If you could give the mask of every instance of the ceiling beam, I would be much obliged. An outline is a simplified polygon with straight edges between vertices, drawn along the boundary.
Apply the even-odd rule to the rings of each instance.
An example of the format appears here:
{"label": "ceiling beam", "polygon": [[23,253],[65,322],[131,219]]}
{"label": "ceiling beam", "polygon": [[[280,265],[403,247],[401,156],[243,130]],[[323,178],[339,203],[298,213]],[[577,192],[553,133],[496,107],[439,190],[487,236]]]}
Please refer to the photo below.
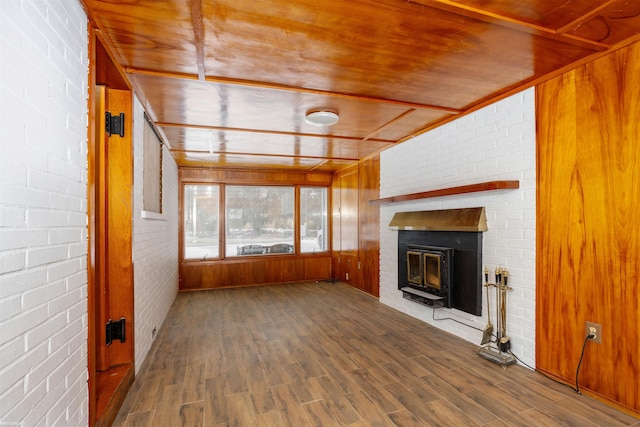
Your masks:
{"label": "ceiling beam", "polygon": [[610,6],[612,4],[617,2],[619,0],[608,0],[599,6],[594,8],[589,12],[585,14],[563,26],[556,30],[560,34],[566,33],[568,31],[573,29],[582,23],[592,18],[603,10]]}
{"label": "ceiling beam", "polygon": [[[374,97],[364,95],[335,92],[325,90],[309,88],[266,82],[238,79],[216,76],[205,76],[205,82],[257,88],[319,95],[337,98],[395,105],[418,109],[422,109],[446,112],[452,114],[461,114],[464,110],[442,106],[410,102],[406,101]],[[176,73],[130,67],[126,67],[126,73],[133,75],[144,75],[171,78],[193,80],[199,80],[197,75],[186,73]]]}
{"label": "ceiling beam", "polygon": [[191,0],[191,18],[194,35],[194,42],[196,54],[196,61],[198,72],[198,80],[204,81],[205,77],[204,45],[204,39],[205,39],[203,26],[201,0]]}
{"label": "ceiling beam", "polygon": [[565,33],[567,26],[573,25],[577,22],[582,22],[601,10],[601,9],[618,0],[609,0],[603,5],[597,8],[585,15],[560,28],[551,28],[533,23],[525,20],[497,13],[484,9],[460,3],[459,1],[453,0],[413,0],[414,3],[432,7],[486,22],[503,26],[520,31],[544,35],[555,39],[582,46],[589,46],[598,50],[609,49],[611,45],[594,40],[584,38]]}
{"label": "ceiling beam", "polygon": [[380,133],[384,130],[394,125],[403,119],[411,114],[417,110],[414,109],[409,109],[395,118],[380,127],[369,134],[363,138],[363,142],[369,140],[374,136]]}
{"label": "ceiling beam", "polygon": [[[176,123],[162,122],[156,122],[157,127],[186,128],[220,131],[238,132],[277,135],[313,138],[327,138],[356,141],[364,141],[368,140],[374,142],[388,143],[393,144],[397,142],[395,140],[362,138],[363,137],[344,136],[328,134],[316,134],[269,130],[263,130],[215,126],[201,125],[193,125]],[[405,113],[400,118],[407,114]],[[399,119],[394,119],[395,121]]]}
{"label": "ceiling beam", "polygon": [[253,157],[270,157],[281,158],[296,159],[294,158],[328,161],[358,161],[360,158],[344,157],[311,156],[299,155],[278,154],[256,153],[239,152],[221,151],[191,150],[171,149],[171,153],[182,153],[187,154],[191,153],[196,154],[221,155],[233,155]]}
{"label": "ceiling beam", "polygon": [[510,28],[514,28],[521,27],[547,33],[556,34],[555,30],[550,28],[532,23],[524,20],[493,12],[486,9],[480,8],[465,4],[455,0],[412,0],[416,3],[455,13],[469,18],[478,19],[479,16],[490,19],[492,23],[496,23],[501,22],[516,25],[509,25]]}

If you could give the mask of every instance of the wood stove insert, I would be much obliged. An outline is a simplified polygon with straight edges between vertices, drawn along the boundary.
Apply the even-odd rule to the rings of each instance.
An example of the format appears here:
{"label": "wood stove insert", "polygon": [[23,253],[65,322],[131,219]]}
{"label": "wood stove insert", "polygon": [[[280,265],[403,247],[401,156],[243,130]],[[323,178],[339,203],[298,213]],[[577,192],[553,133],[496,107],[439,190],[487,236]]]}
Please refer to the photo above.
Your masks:
{"label": "wood stove insert", "polygon": [[[453,249],[443,247],[412,245],[407,247],[406,255],[407,277],[407,286],[402,287],[405,298],[431,305],[437,305],[451,308],[451,282],[452,276],[451,267],[453,263]],[[421,292],[413,292],[416,290]]]}
{"label": "wood stove insert", "polygon": [[468,208],[413,212],[397,212],[388,227],[398,231],[398,287],[403,293],[403,297],[429,306],[453,308],[479,316],[482,314],[482,242],[483,232],[487,230],[486,216],[484,207]]}

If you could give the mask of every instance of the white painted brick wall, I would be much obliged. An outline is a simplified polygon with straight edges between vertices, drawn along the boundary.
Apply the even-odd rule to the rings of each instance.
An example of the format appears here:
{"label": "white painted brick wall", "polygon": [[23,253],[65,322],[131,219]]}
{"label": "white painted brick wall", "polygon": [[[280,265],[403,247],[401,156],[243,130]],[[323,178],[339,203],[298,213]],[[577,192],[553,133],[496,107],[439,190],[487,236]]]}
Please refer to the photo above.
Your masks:
{"label": "white painted brick wall", "polygon": [[149,219],[141,217],[143,202],[143,132],[144,126],[143,107],[136,98],[134,104],[134,202],[133,235],[135,335],[135,355],[136,373],[139,371],[152,345],[152,332],[155,327],[159,331],[178,290],[178,168],[165,145],[163,155],[163,213],[160,219]]}
{"label": "white painted brick wall", "polygon": [[[507,318],[508,335],[512,338],[512,351],[527,364],[535,367],[535,222],[536,218],[535,109],[534,89],[528,89],[385,151],[381,153],[381,167],[380,190],[381,197],[387,197],[494,180],[520,180],[519,190],[506,190],[433,198],[381,206],[381,258],[380,301],[399,310],[474,343],[480,343],[482,332],[461,325],[452,321],[432,321],[433,309],[404,299],[397,287],[397,232],[389,230],[388,225],[395,212],[486,206],[488,229],[483,236],[483,263],[493,271],[498,265],[508,269],[513,290],[508,293]],[[440,309],[435,312],[436,318],[451,317],[480,329],[487,323],[487,304],[483,301],[483,316],[478,317],[452,309]],[[492,301],[492,321],[495,325],[495,291],[489,293]]]}
{"label": "white painted brick wall", "polygon": [[87,156],[87,39],[86,16],[77,1],[26,1],[0,0],[0,163],[0,425],[39,426],[43,425],[86,426],[88,421],[87,360],[87,231],[86,176]]}

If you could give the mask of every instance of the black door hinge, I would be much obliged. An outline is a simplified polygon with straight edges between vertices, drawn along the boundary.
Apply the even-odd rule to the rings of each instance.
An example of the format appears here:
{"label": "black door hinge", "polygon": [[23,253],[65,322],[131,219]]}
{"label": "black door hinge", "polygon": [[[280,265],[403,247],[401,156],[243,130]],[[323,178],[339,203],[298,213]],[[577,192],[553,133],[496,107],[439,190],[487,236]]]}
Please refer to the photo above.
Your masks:
{"label": "black door hinge", "polygon": [[117,134],[121,137],[124,137],[125,116],[122,112],[118,115],[113,115],[109,112],[105,112],[106,118],[105,122],[106,124],[106,128],[105,130],[109,137],[113,134]]}
{"label": "black door hinge", "polygon": [[126,327],[126,321],[124,317],[123,317],[113,322],[110,318],[106,325],[106,345],[110,345],[113,340],[119,339],[122,344],[126,341],[126,333],[125,335]]}

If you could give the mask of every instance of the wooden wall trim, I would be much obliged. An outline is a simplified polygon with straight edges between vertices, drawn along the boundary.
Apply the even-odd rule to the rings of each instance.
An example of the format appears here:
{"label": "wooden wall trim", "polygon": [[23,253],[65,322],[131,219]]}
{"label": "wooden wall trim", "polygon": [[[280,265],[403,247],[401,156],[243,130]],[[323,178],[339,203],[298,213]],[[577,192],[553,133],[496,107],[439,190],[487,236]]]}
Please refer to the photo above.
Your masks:
{"label": "wooden wall trim", "polygon": [[327,186],[331,185],[332,177],[331,173],[313,172],[281,171],[257,170],[221,169],[197,168],[185,168],[181,167],[179,171],[180,182],[224,183],[231,184],[242,184],[246,185],[255,184],[284,185],[306,185]]}
{"label": "wooden wall trim", "polygon": [[[97,185],[96,178],[96,121],[95,94],[96,66],[90,65],[88,73],[88,105],[87,142],[88,146],[87,159],[87,266],[87,301],[88,305],[87,320],[88,394],[88,423],[90,427],[95,426],[97,397],[96,364],[96,290],[97,277],[95,247],[97,226],[95,193]],[[89,64],[95,64],[96,56],[96,38],[94,31],[88,20],[88,55]]]}

